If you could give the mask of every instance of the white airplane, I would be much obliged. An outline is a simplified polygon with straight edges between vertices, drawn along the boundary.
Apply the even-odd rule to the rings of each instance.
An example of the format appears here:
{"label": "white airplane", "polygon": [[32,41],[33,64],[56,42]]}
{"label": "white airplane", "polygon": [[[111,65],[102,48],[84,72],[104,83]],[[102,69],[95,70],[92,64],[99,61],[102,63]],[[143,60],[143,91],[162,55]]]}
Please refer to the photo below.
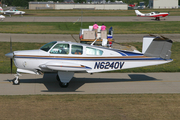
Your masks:
{"label": "white airplane", "polygon": [[3,12],[5,15],[9,15],[11,18],[11,15],[21,15],[21,16],[26,13],[23,11],[19,11],[15,9],[12,9],[4,11],[3,10],[0,6],[0,10],[2,14]]}
{"label": "white airplane", "polygon": [[136,15],[140,17],[154,17],[156,21],[157,20],[160,20],[160,17],[165,17],[170,14],[168,13],[163,13],[157,12],[153,12],[145,14],[141,13],[139,10],[135,10]]}
{"label": "white airplane", "polygon": [[11,58],[11,72],[12,70],[12,60],[14,60],[14,63],[17,68],[17,73],[16,77],[13,81],[13,84],[16,85],[20,84],[19,73],[23,73],[36,74],[38,75],[47,72],[53,72],[57,73],[57,79],[61,87],[67,87],[70,81],[76,72],[86,73],[90,73],[110,71],[117,70],[133,68],[140,67],[163,64],[168,63],[174,60],[170,59],[171,53],[172,40],[168,39],[164,37],[151,36],[147,36],[143,38],[143,45],[142,52],[136,51],[138,50],[130,51],[122,50],[92,45],[77,43],[61,41],[56,41],[48,43],[43,46],[37,50],[30,50],[16,51],[8,53],[4,56]]}
{"label": "white airplane", "polygon": [[1,22],[4,18],[5,20],[5,16],[1,15],[0,16]]}

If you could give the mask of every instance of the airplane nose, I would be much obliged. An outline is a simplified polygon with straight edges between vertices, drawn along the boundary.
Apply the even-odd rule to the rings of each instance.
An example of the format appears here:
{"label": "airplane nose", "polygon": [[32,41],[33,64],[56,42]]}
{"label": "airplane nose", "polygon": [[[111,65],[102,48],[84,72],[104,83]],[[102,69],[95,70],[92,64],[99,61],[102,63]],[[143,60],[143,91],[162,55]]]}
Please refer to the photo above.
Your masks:
{"label": "airplane nose", "polygon": [[13,58],[14,57],[14,53],[9,53],[5,54],[6,57]]}

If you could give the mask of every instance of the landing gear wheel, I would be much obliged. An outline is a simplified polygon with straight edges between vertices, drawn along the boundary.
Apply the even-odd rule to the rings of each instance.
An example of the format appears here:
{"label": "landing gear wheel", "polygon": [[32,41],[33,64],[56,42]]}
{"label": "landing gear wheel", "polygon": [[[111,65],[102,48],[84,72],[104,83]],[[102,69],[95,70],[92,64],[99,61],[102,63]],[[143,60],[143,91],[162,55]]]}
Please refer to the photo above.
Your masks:
{"label": "landing gear wheel", "polygon": [[67,83],[59,82],[60,87],[65,88],[67,88],[69,84],[70,83]]}
{"label": "landing gear wheel", "polygon": [[19,78],[15,78],[14,80],[13,78],[13,85],[19,85],[20,83],[20,82]]}

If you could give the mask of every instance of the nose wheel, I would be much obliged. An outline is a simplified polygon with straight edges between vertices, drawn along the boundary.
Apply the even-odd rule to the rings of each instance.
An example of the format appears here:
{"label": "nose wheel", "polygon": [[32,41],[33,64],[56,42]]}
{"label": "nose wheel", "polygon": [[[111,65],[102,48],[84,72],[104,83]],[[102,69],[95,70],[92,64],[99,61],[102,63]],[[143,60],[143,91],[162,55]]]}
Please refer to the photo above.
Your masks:
{"label": "nose wheel", "polygon": [[13,80],[13,85],[19,85],[20,83],[19,77],[18,76],[14,79]]}
{"label": "nose wheel", "polygon": [[13,80],[13,85],[19,85],[20,83],[19,77],[20,75],[18,72],[15,76],[15,78]]}

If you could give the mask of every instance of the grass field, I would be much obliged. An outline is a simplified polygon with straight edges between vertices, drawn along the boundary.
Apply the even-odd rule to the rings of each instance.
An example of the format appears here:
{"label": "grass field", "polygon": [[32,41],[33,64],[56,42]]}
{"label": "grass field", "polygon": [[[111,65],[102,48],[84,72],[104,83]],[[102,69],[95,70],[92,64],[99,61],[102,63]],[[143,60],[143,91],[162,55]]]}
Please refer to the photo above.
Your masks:
{"label": "grass field", "polygon": [[130,94],[112,95],[114,94],[108,95],[103,95],[99,94],[97,95],[45,95],[11,96],[0,96],[0,107],[1,107],[0,111],[1,115],[0,114],[0,119],[4,120],[8,119],[9,120],[13,119],[14,120],[33,120],[31,119],[40,120],[40,119],[47,120],[52,120],[56,119],[65,120],[75,120],[73,119],[82,120],[140,120],[178,120],[180,117],[180,94]]}
{"label": "grass field", "polygon": [[[14,33],[33,34],[79,34],[79,32],[81,27],[81,23],[79,22],[78,21],[75,25],[71,22],[26,22],[0,22],[0,33]],[[164,21],[158,22],[160,21],[155,21],[151,22],[104,22],[104,23],[109,29],[112,25],[115,34],[179,34],[180,32],[180,26],[179,28],[180,21],[170,22],[172,21]],[[82,28],[89,28],[89,25],[93,25],[95,23],[93,22],[83,22],[83,24]],[[97,23],[100,25],[103,23],[101,22]]]}
{"label": "grass field", "polygon": [[[26,12],[26,15],[24,16],[82,16],[80,15],[85,16],[135,16],[135,14],[134,10],[22,10]],[[154,10],[150,9],[145,9],[143,10],[139,10],[143,13],[148,13],[154,11],[165,12],[169,12],[170,14],[170,16],[176,16],[180,15],[180,9],[152,9]]]}
{"label": "grass field", "polygon": [[[180,42],[174,42],[172,48],[172,53],[171,57],[173,60],[173,62],[166,64],[155,66],[146,67],[130,69],[117,71],[112,71],[115,72],[180,72],[180,48]],[[10,46],[8,42],[0,42],[0,51],[1,49],[0,56],[0,73],[10,73],[10,59],[6,57],[5,58],[5,54],[9,52],[10,50]],[[13,43],[13,47],[12,45],[13,51],[18,50],[23,50],[38,49],[43,45],[45,44],[43,43]],[[130,45],[135,46],[140,52],[142,48],[142,43],[136,43],[132,42],[134,43],[122,43],[122,45]],[[17,72],[16,71],[16,67],[14,65],[13,67],[13,73]]]}

